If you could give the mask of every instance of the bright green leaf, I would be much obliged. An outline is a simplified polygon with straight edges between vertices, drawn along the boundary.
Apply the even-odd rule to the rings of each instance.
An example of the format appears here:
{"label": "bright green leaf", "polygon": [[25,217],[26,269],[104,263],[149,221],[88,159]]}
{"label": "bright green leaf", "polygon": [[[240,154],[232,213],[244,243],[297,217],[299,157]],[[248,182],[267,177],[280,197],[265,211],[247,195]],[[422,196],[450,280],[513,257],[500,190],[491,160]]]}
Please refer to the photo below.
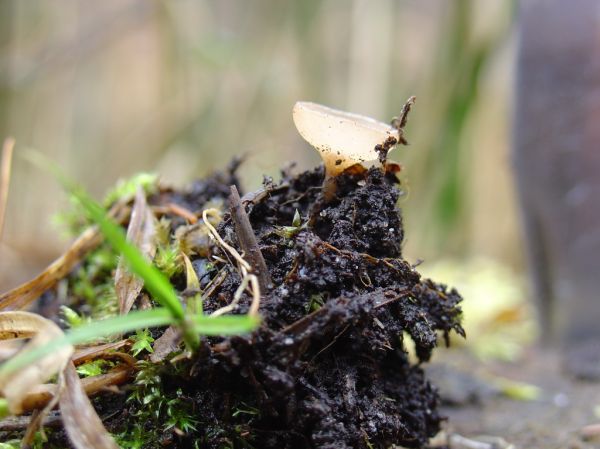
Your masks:
{"label": "bright green leaf", "polygon": [[88,377],[95,376],[102,374],[104,365],[106,365],[106,361],[99,359],[98,360],[94,360],[83,364],[78,366],[76,370],[78,374],[84,377]]}
{"label": "bright green leaf", "polygon": [[132,352],[135,357],[141,352],[145,350],[152,354],[153,350],[151,343],[154,342],[154,338],[150,334],[148,328],[143,330],[137,330],[135,335],[131,337],[134,341],[132,348]]}

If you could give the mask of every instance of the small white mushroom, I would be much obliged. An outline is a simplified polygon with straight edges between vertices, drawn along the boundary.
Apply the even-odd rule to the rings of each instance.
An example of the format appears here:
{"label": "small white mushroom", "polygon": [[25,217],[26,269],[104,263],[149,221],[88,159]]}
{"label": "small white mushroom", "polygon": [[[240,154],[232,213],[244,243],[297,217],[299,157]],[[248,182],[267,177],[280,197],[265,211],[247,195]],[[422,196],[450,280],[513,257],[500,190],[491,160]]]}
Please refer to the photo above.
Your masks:
{"label": "small white mushroom", "polygon": [[376,150],[376,146],[385,144],[386,152],[394,146],[401,138],[402,131],[389,125],[364,116],[334,109],[319,104],[308,102],[297,102],[293,109],[293,120],[301,136],[319,152],[325,164],[326,176],[328,178],[337,176],[347,168],[358,163],[377,160],[380,156]]}

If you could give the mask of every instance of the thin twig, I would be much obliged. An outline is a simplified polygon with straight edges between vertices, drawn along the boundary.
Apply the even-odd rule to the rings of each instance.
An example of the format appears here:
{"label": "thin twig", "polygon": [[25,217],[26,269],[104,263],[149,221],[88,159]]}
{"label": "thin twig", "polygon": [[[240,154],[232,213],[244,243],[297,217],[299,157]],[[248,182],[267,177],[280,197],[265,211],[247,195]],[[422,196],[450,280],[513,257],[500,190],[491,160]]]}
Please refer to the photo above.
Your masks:
{"label": "thin twig", "polygon": [[202,296],[204,300],[210,297],[222,283],[223,283],[227,276],[226,268],[222,268],[218,273],[206,286]]}
{"label": "thin twig", "polygon": [[171,202],[167,204],[168,211],[176,215],[182,217],[190,223],[193,224],[197,223],[198,219],[194,213],[180,205]]}
{"label": "thin twig", "polygon": [[397,129],[399,133],[399,137],[398,142],[404,145],[409,145],[404,136],[404,129],[407,123],[409,113],[416,100],[416,96],[411,96],[404,105],[400,113],[400,117],[396,118],[396,117],[391,121],[391,126]]}
{"label": "thin twig", "polygon": [[368,262],[375,264],[382,263],[392,269],[397,271],[400,270],[388,261],[393,259],[386,259],[388,258],[380,259],[375,257],[367,253],[356,253],[351,251],[345,250],[340,249],[336,247],[325,241],[321,241],[320,244],[325,247],[340,254],[350,257],[352,257],[356,254],[364,259]]}
{"label": "thin twig", "polygon": [[254,272],[258,278],[258,281],[262,292],[266,292],[271,287],[272,283],[264,258],[260,249],[246,212],[241,202],[239,194],[235,184],[230,187],[231,194],[229,198],[232,218],[240,245],[245,255],[249,260]]}
{"label": "thin twig", "polygon": [[336,343],[339,338],[343,335],[350,326],[350,324],[347,324],[329,343],[317,352],[311,359],[308,364],[308,365],[312,365],[312,364],[317,357]]}
{"label": "thin twig", "polygon": [[263,199],[268,198],[270,194],[288,189],[290,185],[287,183],[280,184],[282,185],[271,187],[265,187],[261,188],[256,191],[245,194],[241,199],[242,204],[248,205],[249,204],[256,204],[260,203]]}
{"label": "thin twig", "polygon": [[212,313],[211,316],[219,316],[232,311],[236,308],[242,295],[244,291],[248,285],[249,281],[249,276],[245,276],[240,284],[236,290],[235,295],[234,293],[234,298],[230,304],[219,309]]}
{"label": "thin twig", "polygon": [[[117,386],[128,382],[131,378],[135,370],[130,364],[122,364],[115,367],[106,373],[95,376],[87,377],[82,379],[83,388],[87,395],[91,397],[104,391],[108,386]],[[57,384],[42,384],[29,393],[23,398],[22,407],[23,411],[27,412],[45,407],[48,402],[55,396],[57,388]]]}
{"label": "thin twig", "polygon": [[[21,431],[27,428],[29,424],[31,417],[29,416],[10,416],[0,421],[0,431],[4,431],[8,432],[13,431]],[[62,426],[61,418],[58,412],[52,412],[46,419],[43,426],[48,427],[57,428]]]}
{"label": "thin twig", "polygon": [[58,402],[62,393],[64,392],[65,386],[65,381],[63,373],[60,372],[57,379],[56,392],[46,405],[41,409],[34,410],[32,417],[23,437],[21,443],[21,447],[29,447],[33,442],[36,432],[41,431],[42,439],[46,439],[43,427],[43,424],[48,414],[54,409]]}
{"label": "thin twig", "polygon": [[10,180],[12,156],[15,144],[15,138],[7,138],[4,142],[2,150],[0,180],[0,239],[1,241],[4,224],[4,221],[6,210]]}

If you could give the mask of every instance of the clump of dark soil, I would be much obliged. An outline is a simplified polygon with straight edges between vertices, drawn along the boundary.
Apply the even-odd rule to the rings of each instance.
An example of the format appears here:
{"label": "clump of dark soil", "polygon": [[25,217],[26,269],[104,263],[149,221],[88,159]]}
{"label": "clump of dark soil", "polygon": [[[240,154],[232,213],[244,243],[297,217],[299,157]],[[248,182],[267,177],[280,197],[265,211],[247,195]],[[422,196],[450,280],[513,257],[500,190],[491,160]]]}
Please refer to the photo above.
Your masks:
{"label": "clump of dark soil", "polygon": [[[426,447],[428,441],[440,428],[437,390],[425,377],[421,364],[429,359],[441,336],[447,342],[451,330],[463,335],[458,293],[421,276],[402,256],[403,226],[398,204],[400,184],[393,171],[353,166],[336,179],[335,195],[321,193],[325,171],[321,168],[295,175],[285,170],[279,183],[266,179],[262,189],[237,199],[230,186],[240,187],[235,172],[240,162],[234,162],[227,171],[199,180],[184,191],[162,187],[147,199],[153,214],[160,218],[163,254],[188,255],[201,291],[189,291],[188,278],[180,260],[155,257],[154,263],[167,274],[182,299],[201,294],[203,312],[209,314],[232,303],[242,281],[239,268],[224,247],[211,240],[201,219],[203,210],[216,207],[223,212],[217,233],[252,265],[262,287],[260,302],[261,326],[248,336],[203,338],[199,351],[190,358],[184,355],[182,345],[168,343],[162,357],[135,352],[135,374],[125,385],[94,398],[94,405],[107,428],[124,448],[254,448],[267,449],[352,448]],[[117,313],[114,290],[115,261],[99,252],[89,254],[67,279],[68,287],[62,303],[93,319]],[[248,290],[241,292],[238,305],[229,313],[246,314],[254,301]],[[62,430],[51,428],[47,447],[66,447],[66,437]],[[46,293],[44,303],[53,303],[51,317],[59,322],[56,312],[61,295],[53,290]],[[142,290],[135,307],[152,307],[151,298]],[[163,329],[151,329],[157,349],[158,338],[169,334]],[[407,340],[413,340],[416,357],[407,355]],[[166,270],[168,264],[179,264],[179,270]]]}
{"label": "clump of dark soil", "polygon": [[[199,354],[182,376],[165,375],[162,382],[166,390],[181,390],[181,396],[192,402],[198,426],[186,436],[174,436],[169,447],[198,447],[313,448],[386,448],[392,445],[420,448],[439,430],[438,394],[423,374],[420,363],[428,360],[441,334],[446,340],[452,329],[461,335],[459,293],[422,277],[402,256],[403,226],[397,203],[400,194],[398,180],[376,168],[348,172],[339,177],[335,200],[324,205],[319,193],[324,171],[320,168],[296,175],[285,172],[278,185],[267,179],[263,189],[242,198],[273,286],[261,294],[262,327],[249,336],[206,339]],[[215,255],[225,262],[227,255],[214,245],[210,255],[192,261],[204,286],[225,269],[227,276],[203,303],[206,314],[230,303],[241,279],[232,264],[218,262],[207,267],[206,258]],[[150,201],[157,205],[172,201],[192,211],[201,211],[209,200],[228,197],[229,183],[237,183],[234,174],[219,175],[194,185],[189,192],[164,192]],[[228,212],[217,230],[226,241],[241,251],[236,226]],[[247,313],[252,297],[245,293],[234,313]],[[414,341],[418,362],[409,360],[405,344],[408,337]],[[126,417],[119,415],[112,419],[114,429]],[[293,222],[298,212],[302,223]]]}

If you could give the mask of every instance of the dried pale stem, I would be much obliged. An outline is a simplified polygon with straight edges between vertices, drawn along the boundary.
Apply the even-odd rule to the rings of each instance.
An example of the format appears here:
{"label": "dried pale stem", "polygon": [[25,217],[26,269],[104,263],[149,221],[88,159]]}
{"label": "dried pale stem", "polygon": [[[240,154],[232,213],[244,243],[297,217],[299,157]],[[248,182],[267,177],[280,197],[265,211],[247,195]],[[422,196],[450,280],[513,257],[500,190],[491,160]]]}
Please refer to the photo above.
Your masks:
{"label": "dried pale stem", "polygon": [[232,311],[236,308],[242,295],[244,291],[247,287],[249,282],[249,276],[244,276],[234,295],[232,302],[226,306],[220,308],[212,313],[211,316],[219,316]]}
{"label": "dried pale stem", "polygon": [[42,426],[51,410],[55,408],[65,387],[65,380],[62,372],[58,374],[57,388],[56,393],[41,410],[36,410],[32,415],[32,417],[21,442],[22,447],[30,447],[38,430],[41,432],[43,440],[46,437]]}
{"label": "dried pale stem", "polygon": [[214,227],[208,220],[209,215],[214,216],[219,216],[219,211],[215,209],[205,209],[202,214],[204,223],[209,230],[209,235],[217,241],[221,247],[235,259],[239,265],[239,269],[242,279],[242,281],[235,294],[232,303],[215,311],[211,316],[217,316],[230,311],[236,307],[242,294],[246,287],[250,284],[253,298],[249,311],[249,315],[257,315],[260,304],[260,288],[257,276],[251,273],[251,266],[237,251],[237,250],[223,240]]}
{"label": "dried pale stem", "polygon": [[[10,416],[0,421],[0,431],[8,432],[21,431],[27,428],[31,419],[31,416]],[[50,416],[47,417],[44,423],[44,426],[47,427],[57,428],[62,426],[60,415],[56,412],[51,412]]]}
{"label": "dried pale stem", "polygon": [[[106,373],[81,379],[82,384],[85,392],[90,397],[100,393],[112,386],[118,386],[130,380],[134,371],[133,367],[127,363],[116,367]],[[23,398],[22,407],[24,413],[45,407],[55,396],[57,385],[53,384],[44,384],[35,388],[31,391]]]}
{"label": "dried pale stem", "polygon": [[197,223],[198,219],[194,213],[183,207],[174,203],[167,203],[167,207],[170,212],[183,218],[189,222],[189,223],[193,224]]}
{"label": "dried pale stem", "polygon": [[7,138],[4,142],[2,150],[0,180],[0,239],[1,241],[4,224],[4,221],[6,210],[10,180],[12,158],[15,142],[14,138]]}
{"label": "dried pale stem", "polygon": [[237,261],[241,268],[243,268],[247,271],[251,271],[251,267],[249,263],[245,261],[235,248],[225,242],[218,233],[215,228],[208,219],[208,216],[218,217],[220,213],[217,209],[205,209],[202,214],[204,223],[210,231],[210,235],[218,242],[220,246],[226,250]]}
{"label": "dried pale stem", "polygon": [[249,313],[252,317],[258,314],[260,303],[260,289],[256,275],[250,275],[250,281],[253,298],[252,302],[249,309]]}

